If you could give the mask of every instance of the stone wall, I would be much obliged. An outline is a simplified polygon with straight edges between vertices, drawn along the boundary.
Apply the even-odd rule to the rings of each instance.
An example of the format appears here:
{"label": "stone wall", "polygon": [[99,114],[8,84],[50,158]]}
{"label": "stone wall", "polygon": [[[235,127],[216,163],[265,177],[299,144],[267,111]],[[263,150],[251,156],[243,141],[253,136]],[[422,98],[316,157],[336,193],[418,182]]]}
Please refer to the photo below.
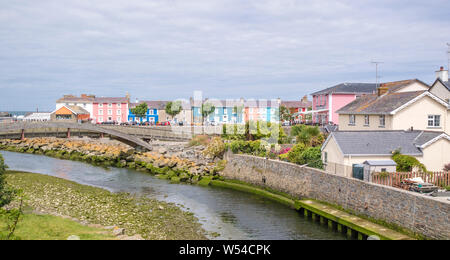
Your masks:
{"label": "stone wall", "polygon": [[450,210],[450,202],[433,198],[420,194],[331,174],[315,169],[294,164],[245,155],[235,155],[228,152],[225,157],[228,162],[226,167],[222,174],[226,178],[235,179],[257,185],[264,186],[287,193],[298,198],[310,198],[334,204],[359,214],[400,226],[423,236],[434,239],[450,239],[450,224],[449,220]]}

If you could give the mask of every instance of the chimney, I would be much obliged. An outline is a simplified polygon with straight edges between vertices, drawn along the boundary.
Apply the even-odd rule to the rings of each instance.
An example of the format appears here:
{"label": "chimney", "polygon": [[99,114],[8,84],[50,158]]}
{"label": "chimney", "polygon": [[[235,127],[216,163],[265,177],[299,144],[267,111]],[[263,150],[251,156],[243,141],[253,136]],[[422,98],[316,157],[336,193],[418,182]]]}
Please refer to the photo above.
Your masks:
{"label": "chimney", "polygon": [[301,101],[304,103],[307,103],[308,101],[308,97],[306,94],[302,99]]}
{"label": "chimney", "polygon": [[88,97],[87,94],[81,94],[81,98],[87,98]]}
{"label": "chimney", "polygon": [[277,102],[279,106],[281,103],[281,98],[277,98]]}
{"label": "chimney", "polygon": [[379,86],[377,90],[378,92],[378,97],[379,97],[385,94],[389,91],[389,88],[382,85],[380,87]]}
{"label": "chimney", "polygon": [[440,67],[440,70],[438,71],[436,71],[436,78],[438,78],[444,82],[448,82],[448,70],[445,70],[444,67]]}

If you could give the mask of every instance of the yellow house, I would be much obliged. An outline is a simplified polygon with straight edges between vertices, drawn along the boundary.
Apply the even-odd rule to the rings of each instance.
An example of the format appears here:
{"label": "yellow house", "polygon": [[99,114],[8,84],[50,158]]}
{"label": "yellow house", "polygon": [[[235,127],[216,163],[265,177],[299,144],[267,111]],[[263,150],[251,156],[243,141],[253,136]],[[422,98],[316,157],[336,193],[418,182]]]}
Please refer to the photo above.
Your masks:
{"label": "yellow house", "polygon": [[345,106],[338,111],[339,117],[339,131],[367,131],[396,130],[415,130],[432,131],[450,133],[450,113],[449,104],[440,98],[428,91],[393,92],[389,92],[381,90],[376,94],[365,95]]}
{"label": "yellow house", "polygon": [[392,154],[395,150],[399,150],[403,154],[413,156],[426,166],[428,171],[442,171],[445,165],[450,163],[450,136],[442,132],[430,131],[339,131],[331,133],[325,142],[322,147],[322,159],[324,163],[326,171],[335,174],[348,177],[352,177],[352,167],[356,164],[362,164],[367,161],[386,161],[391,160]]}

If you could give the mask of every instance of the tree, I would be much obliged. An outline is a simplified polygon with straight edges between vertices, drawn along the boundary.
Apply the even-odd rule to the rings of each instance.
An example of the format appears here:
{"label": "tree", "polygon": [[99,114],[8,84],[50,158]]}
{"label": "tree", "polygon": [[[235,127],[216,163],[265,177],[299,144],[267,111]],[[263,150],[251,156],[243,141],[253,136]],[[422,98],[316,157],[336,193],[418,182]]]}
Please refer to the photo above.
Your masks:
{"label": "tree", "polygon": [[7,184],[5,178],[6,165],[4,164],[4,160],[1,154],[0,156],[0,208],[6,205],[7,205],[13,200],[14,196],[14,192],[11,188],[7,187]]}
{"label": "tree", "polygon": [[181,101],[176,101],[172,102],[169,102],[166,104],[165,111],[168,115],[172,116],[172,118],[179,114],[180,113],[182,109],[182,105]]}
{"label": "tree", "polygon": [[147,115],[148,107],[147,102],[146,104],[145,102],[138,105],[134,108],[131,109],[131,112],[137,117],[141,119],[140,121],[142,122],[142,118],[146,116]]}
{"label": "tree", "polygon": [[283,121],[291,121],[292,117],[292,116],[289,110],[286,106],[280,106],[279,110],[280,118]]}
{"label": "tree", "polygon": [[204,103],[206,104],[202,104],[201,111],[200,110],[202,117],[202,121],[204,125],[206,119],[210,114],[214,113],[215,109],[215,106],[210,103]]}

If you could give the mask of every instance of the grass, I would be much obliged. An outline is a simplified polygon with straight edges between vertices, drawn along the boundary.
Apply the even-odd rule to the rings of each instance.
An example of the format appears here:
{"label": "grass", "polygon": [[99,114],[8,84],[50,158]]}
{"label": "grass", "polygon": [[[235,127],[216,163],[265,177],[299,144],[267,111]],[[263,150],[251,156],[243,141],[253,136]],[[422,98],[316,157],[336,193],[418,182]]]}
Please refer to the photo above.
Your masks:
{"label": "grass", "polygon": [[83,223],[96,224],[103,226],[117,226],[125,229],[126,235],[131,236],[138,234],[146,239],[157,240],[199,240],[206,239],[205,233],[197,219],[191,212],[184,211],[174,204],[143,197],[136,197],[126,193],[112,193],[103,189],[80,184],[63,179],[45,175],[13,171],[8,171],[6,175],[7,183],[17,189],[22,189],[26,197],[26,204],[37,212],[42,212],[50,215],[69,216]]}
{"label": "grass", "polygon": [[[82,240],[114,240],[115,238],[111,233],[103,229],[84,226],[74,221],[65,218],[48,215],[25,214],[21,219],[14,234],[14,239],[21,240],[66,240],[69,236],[74,235],[78,236]],[[0,216],[0,230],[5,230],[5,224]]]}

